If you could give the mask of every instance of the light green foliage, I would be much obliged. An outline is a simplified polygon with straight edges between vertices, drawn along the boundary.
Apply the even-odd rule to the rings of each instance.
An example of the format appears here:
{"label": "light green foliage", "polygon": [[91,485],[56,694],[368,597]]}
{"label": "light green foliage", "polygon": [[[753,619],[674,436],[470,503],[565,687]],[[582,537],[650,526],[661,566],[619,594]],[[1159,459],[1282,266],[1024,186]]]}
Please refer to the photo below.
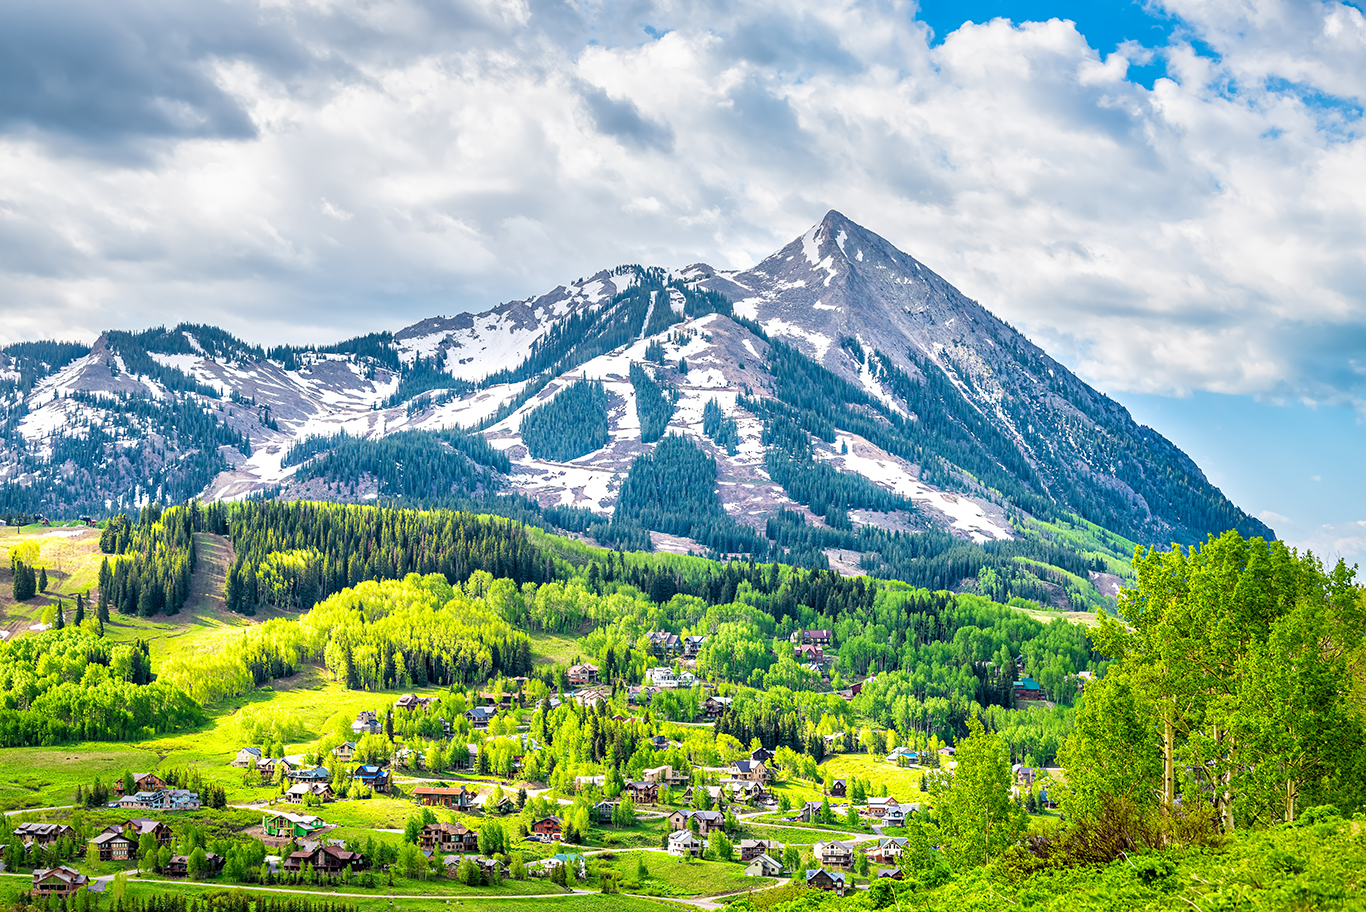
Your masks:
{"label": "light green foliage", "polygon": [[1000,857],[1022,834],[1026,826],[1025,814],[1012,803],[1010,792],[1012,778],[1009,757],[998,735],[985,731],[979,719],[974,715],[968,722],[969,736],[958,743],[955,755],[957,763],[950,785],[935,795],[935,809],[947,856],[956,870],[986,864]]}
{"label": "light green foliage", "polygon": [[1059,755],[1059,762],[1067,771],[1067,787],[1062,794],[1062,805],[1070,818],[1094,823],[1117,805],[1142,817],[1156,808],[1162,764],[1159,733],[1153,708],[1142,692],[1135,688],[1123,669],[1112,668],[1109,674],[1088,686],[1083,704],[1075,718],[1075,726]]}

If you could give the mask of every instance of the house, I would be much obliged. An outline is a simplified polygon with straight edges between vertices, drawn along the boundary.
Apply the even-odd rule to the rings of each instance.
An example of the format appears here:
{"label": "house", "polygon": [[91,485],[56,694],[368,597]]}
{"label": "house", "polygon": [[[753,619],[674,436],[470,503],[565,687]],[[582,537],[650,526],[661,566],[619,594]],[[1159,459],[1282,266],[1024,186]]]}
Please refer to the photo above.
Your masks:
{"label": "house", "polygon": [[1037,776],[1037,772],[1035,768],[1016,763],[1012,767],[1012,772],[1017,786],[1023,787],[1027,790],[1032,787]]}
{"label": "house", "polygon": [[285,801],[292,804],[303,804],[311,796],[324,803],[332,801],[334,797],[333,792],[329,784],[325,782],[296,782],[284,794]]}
{"label": "house", "polygon": [[536,821],[530,827],[530,832],[555,840],[561,839],[563,826],[561,818],[557,816],[549,816]]}
{"label": "house", "polygon": [[547,876],[554,868],[566,865],[572,869],[578,878],[583,879],[586,874],[586,868],[584,856],[576,853],[558,853],[539,862],[534,862],[529,867],[536,872],[536,876]]}
{"label": "house", "polygon": [[436,698],[422,697],[410,693],[401,695],[394,705],[396,709],[401,709],[410,712],[417,709],[428,707],[436,702]]}
{"label": "house", "polygon": [[685,809],[680,809],[669,815],[667,819],[671,831],[690,829],[691,820],[696,820],[698,824],[698,830],[704,837],[714,830],[723,829],[725,820],[724,814],[718,811],[708,811]]}
{"label": "house", "polygon": [[744,871],[746,875],[752,877],[779,877],[782,873],[782,865],[767,854],[761,853],[748,861]]}
{"label": "house", "polygon": [[[139,773],[132,776],[134,787],[133,792],[163,790],[167,788],[167,784],[153,773]],[[125,792],[124,783],[122,779],[117,779],[113,787],[115,794],[122,796]]]}
{"label": "house", "polygon": [[419,845],[424,851],[444,853],[472,853],[478,851],[478,833],[462,824],[442,822],[424,825],[419,835]]}
{"label": "house", "polygon": [[847,782],[842,778],[833,780],[828,793],[832,797],[844,798],[847,797]]}
{"label": "house", "polygon": [[353,760],[357,746],[356,742],[347,741],[339,745],[332,750],[332,754],[340,761],[344,763],[349,763]]}
{"label": "house", "polygon": [[649,768],[642,771],[642,777],[646,782],[673,787],[685,787],[689,780],[688,772],[676,771],[672,766],[666,765],[655,768]]}
{"label": "house", "polygon": [[907,820],[912,814],[914,809],[914,805],[900,805],[892,807],[888,807],[882,819],[882,825],[889,826],[904,826]]}
{"label": "house", "polygon": [[762,783],[745,780],[728,779],[723,781],[723,786],[729,793],[731,800],[749,804],[759,803],[770,799],[771,795]]}
{"label": "house", "polygon": [[902,767],[914,765],[918,763],[918,752],[906,747],[898,747],[891,751],[886,758],[887,762],[892,763]]}
{"label": "house", "polygon": [[162,789],[157,791],[140,791],[133,795],[123,797],[111,805],[124,809],[140,810],[184,811],[200,809],[200,798],[197,792],[180,789]]}
{"label": "house", "polygon": [[703,852],[704,844],[700,838],[687,829],[683,829],[670,833],[667,842],[667,851],[669,855],[676,857],[697,857]]}
{"label": "house", "polygon": [[665,656],[677,654],[683,649],[680,639],[677,635],[667,631],[653,631],[646,634],[647,640],[651,649],[656,655]]}
{"label": "house", "polygon": [[240,768],[250,768],[259,763],[262,758],[262,750],[258,747],[251,746],[240,748],[235,757],[230,763],[230,766]]}
{"label": "house", "polygon": [[328,768],[321,766],[306,768],[296,764],[285,773],[292,782],[328,782],[332,778]]}
{"label": "house", "polygon": [[759,747],[752,751],[750,759],[753,761],[765,764],[772,761],[775,753],[767,748]]}
{"label": "house", "polygon": [[513,798],[505,794],[496,800],[494,798],[492,794],[485,796],[482,805],[483,810],[485,814],[496,814],[503,815],[511,813],[516,809],[516,803]]}
{"label": "house", "polygon": [[886,864],[893,865],[898,863],[908,843],[908,839],[904,837],[884,837],[879,837],[877,845],[869,854],[870,860],[877,864]]}
{"label": "house", "polygon": [[132,841],[136,845],[143,835],[152,834],[160,847],[170,844],[172,837],[171,829],[160,821],[146,818],[134,818],[124,821],[124,823],[107,827],[106,832],[116,830]]}
{"label": "house", "polygon": [[[189,855],[173,855],[164,870],[165,875],[169,877],[187,877],[189,872]],[[212,852],[205,852],[206,871],[210,876],[214,876],[221,872],[225,862],[223,857]]]}
{"label": "house", "polygon": [[703,712],[707,719],[714,719],[730,709],[732,704],[732,698],[713,695],[707,698],[703,705]]}
{"label": "house", "polygon": [[354,871],[364,866],[363,856],[359,853],[350,851],[341,846],[326,844],[321,844],[308,851],[301,851],[290,854],[284,861],[283,869],[288,872],[299,872],[305,864],[310,865],[317,873],[330,876],[340,874],[343,869],[349,868]]}
{"label": "house", "polygon": [[616,808],[620,805],[615,801],[603,800],[595,804],[592,809],[592,816],[594,820],[600,824],[611,824]]}
{"label": "house", "polygon": [[748,862],[764,854],[780,856],[784,849],[784,845],[776,840],[754,839],[742,839],[739,845],[741,862]]}
{"label": "house", "polygon": [[599,679],[599,668],[593,664],[584,663],[570,666],[567,671],[567,680],[570,687],[582,687],[597,683]]}
{"label": "house", "polygon": [[575,778],[574,782],[576,790],[581,791],[585,788],[603,788],[605,784],[605,776],[599,775],[595,776],[579,776]]}
{"label": "house", "polygon": [[658,784],[650,782],[640,782],[634,781],[625,783],[625,792],[636,804],[657,804],[659,799]]}
{"label": "house", "polygon": [[488,706],[477,706],[467,710],[464,714],[464,718],[469,721],[472,727],[476,729],[486,729],[497,713],[497,708]]}
{"label": "house", "polygon": [[309,836],[326,825],[322,819],[313,815],[297,815],[286,812],[271,812],[263,816],[261,825],[267,836],[275,838],[300,838]]}
{"label": "house", "polygon": [[1087,685],[1097,680],[1093,671],[1087,670],[1077,673],[1077,692],[1082,693]]}
{"label": "house", "polygon": [[802,664],[814,664],[818,665],[824,662],[825,657],[823,648],[818,645],[809,644],[798,646],[795,651],[795,657],[798,662]]}
{"label": "house", "polygon": [[818,842],[812,847],[813,855],[823,867],[836,868],[852,868],[854,861],[854,846],[850,843],[835,841]]}
{"label": "house", "polygon": [[54,823],[38,823],[31,822],[20,824],[13,832],[15,837],[26,846],[48,846],[63,838],[71,839],[75,837],[75,830],[69,825]]}
{"label": "house", "polygon": [[389,770],[373,764],[367,764],[356,768],[352,774],[353,781],[357,781],[378,793],[388,793],[390,785],[390,774]]}
{"label": "house", "polygon": [[136,839],[126,836],[118,826],[112,826],[89,841],[96,847],[100,861],[126,861],[136,858],[138,845]]}
{"label": "house", "polygon": [[812,822],[816,821],[823,804],[822,802],[806,801],[800,812],[800,819],[804,822]]}
{"label": "house", "polygon": [[805,876],[806,887],[834,892],[838,896],[843,897],[845,890],[845,875],[841,872],[831,872],[821,869],[807,870]]}
{"label": "house", "polygon": [[904,879],[904,872],[899,868],[892,868],[890,869],[879,869],[877,873],[877,879],[891,879],[900,881]]}
{"label": "house", "polygon": [[867,809],[869,814],[874,817],[879,819],[884,818],[890,808],[894,808],[899,806],[897,800],[893,797],[869,797],[867,800]]}
{"label": "house", "polygon": [[608,702],[611,697],[611,691],[605,688],[588,688],[576,692],[571,699],[578,705],[589,707],[595,707],[599,704]]}
{"label": "house", "polygon": [[456,788],[446,787],[420,786],[413,789],[412,794],[417,799],[419,804],[426,806],[439,806],[451,809],[467,810],[473,807],[477,793],[462,786]]}
{"label": "house", "polygon": [[53,868],[41,868],[33,870],[31,892],[33,896],[47,896],[68,897],[89,886],[89,877],[70,867],[63,865]]}
{"label": "house", "polygon": [[374,735],[383,734],[384,728],[375,711],[363,710],[357,714],[356,720],[350,725],[354,735],[361,735],[370,734]]}
{"label": "house", "polygon": [[753,760],[737,760],[731,764],[729,772],[732,778],[742,781],[764,783],[768,782],[769,774],[767,767],[761,762]]}
{"label": "house", "polygon": [[686,659],[695,659],[699,654],[702,647],[708,638],[705,636],[688,636],[683,639],[683,657]]}
{"label": "house", "polygon": [[1014,697],[1016,701],[1041,701],[1047,699],[1047,695],[1037,681],[1031,677],[1026,676],[1022,679],[1014,681],[1013,686]]}
{"label": "house", "polygon": [[790,638],[791,642],[795,645],[813,645],[828,648],[833,645],[833,632],[829,630],[800,630],[793,633]]}

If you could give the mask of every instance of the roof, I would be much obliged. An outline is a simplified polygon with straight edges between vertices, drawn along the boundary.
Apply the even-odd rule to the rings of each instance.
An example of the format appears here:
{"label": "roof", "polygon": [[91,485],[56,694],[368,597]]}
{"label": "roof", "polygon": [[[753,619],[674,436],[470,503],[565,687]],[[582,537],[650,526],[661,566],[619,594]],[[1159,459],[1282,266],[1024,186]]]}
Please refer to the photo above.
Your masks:
{"label": "roof", "polygon": [[823,874],[836,883],[844,884],[845,876],[843,872],[827,871],[824,869],[816,869],[805,871],[805,879],[808,883],[817,876]]}
{"label": "roof", "polygon": [[1015,687],[1021,687],[1027,690],[1039,690],[1041,685],[1031,677],[1025,677],[1024,679],[1015,681],[1014,684]]}

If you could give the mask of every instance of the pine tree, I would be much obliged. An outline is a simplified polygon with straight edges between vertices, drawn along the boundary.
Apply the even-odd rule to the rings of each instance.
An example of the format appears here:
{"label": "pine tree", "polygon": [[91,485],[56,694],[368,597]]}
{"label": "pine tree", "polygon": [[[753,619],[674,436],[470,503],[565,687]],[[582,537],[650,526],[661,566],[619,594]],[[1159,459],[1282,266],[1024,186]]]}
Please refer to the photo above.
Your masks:
{"label": "pine tree", "polygon": [[53,628],[58,630],[62,629],[66,626],[65,621],[65,614],[63,602],[58,600],[56,604],[54,619]]}
{"label": "pine tree", "polygon": [[40,573],[38,581],[38,592],[46,592],[48,585],[48,579],[45,566],[44,568],[40,568]]}
{"label": "pine tree", "polygon": [[77,627],[81,626],[85,619],[86,612],[83,594],[77,593],[75,600],[75,613],[74,622]]}

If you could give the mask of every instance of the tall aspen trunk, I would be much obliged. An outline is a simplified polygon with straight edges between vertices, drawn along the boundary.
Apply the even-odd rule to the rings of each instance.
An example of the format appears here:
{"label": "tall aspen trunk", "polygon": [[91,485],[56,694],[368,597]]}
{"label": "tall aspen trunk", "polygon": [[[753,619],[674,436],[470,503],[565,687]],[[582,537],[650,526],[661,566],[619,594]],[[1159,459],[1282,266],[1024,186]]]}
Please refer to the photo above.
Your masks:
{"label": "tall aspen trunk", "polygon": [[1168,812],[1174,808],[1175,796],[1175,763],[1174,759],[1175,737],[1174,726],[1169,716],[1164,721],[1163,748],[1163,772],[1162,801]]}

